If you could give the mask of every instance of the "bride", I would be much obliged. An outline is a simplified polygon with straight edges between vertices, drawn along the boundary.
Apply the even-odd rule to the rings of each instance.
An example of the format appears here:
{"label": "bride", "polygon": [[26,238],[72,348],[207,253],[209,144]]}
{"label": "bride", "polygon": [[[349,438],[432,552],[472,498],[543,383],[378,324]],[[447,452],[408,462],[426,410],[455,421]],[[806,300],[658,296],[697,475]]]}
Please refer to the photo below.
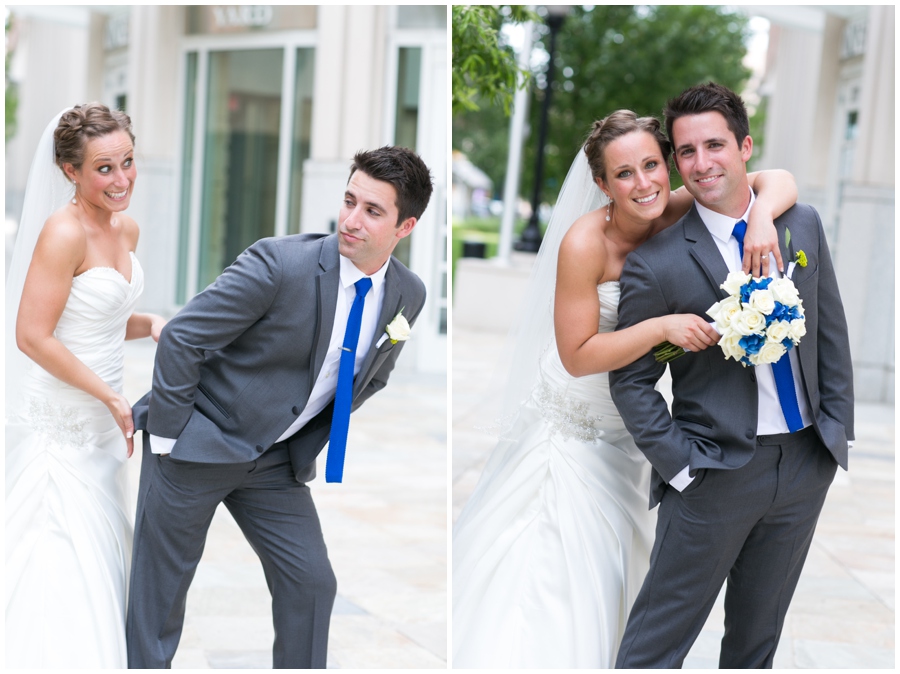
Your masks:
{"label": "bride", "polygon": [[132,527],[126,510],[124,465],[133,448],[131,409],[123,394],[124,340],[158,335],[165,321],[159,315],[133,313],[143,287],[143,273],[134,253],[139,235],[137,224],[123,212],[129,203],[136,175],[130,118],[94,102],[69,109],[50,122],[41,139],[29,175],[24,206],[7,283],[6,333],[6,664],[8,668],[126,668],[124,613]]}
{"label": "bride", "polygon": [[[563,186],[526,293],[531,310],[520,323],[506,396],[511,424],[505,429],[453,531],[453,667],[612,668],[630,607],[647,572],[656,516],[648,510],[650,467],[628,433],[610,397],[607,372],[632,362],[665,340],[694,352],[717,343],[719,337],[702,316],[686,315],[661,316],[616,333],[619,276],[627,253],[686,213],[694,201],[683,188],[670,193],[668,169],[670,146],[657,120],[621,110],[596,123]],[[745,238],[744,267],[768,271],[770,249],[782,265],[772,220],[796,202],[796,185],[788,172],[770,171],[751,175],[751,186],[759,193]]]}

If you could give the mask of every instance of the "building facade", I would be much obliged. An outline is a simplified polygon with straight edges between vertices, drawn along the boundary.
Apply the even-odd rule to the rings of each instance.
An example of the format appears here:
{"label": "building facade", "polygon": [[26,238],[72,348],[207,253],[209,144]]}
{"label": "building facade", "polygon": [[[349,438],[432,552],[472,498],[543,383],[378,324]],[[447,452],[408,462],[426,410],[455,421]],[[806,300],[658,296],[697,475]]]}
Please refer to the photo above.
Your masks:
{"label": "building facade", "polygon": [[129,211],[141,226],[140,254],[149,278],[140,308],[170,315],[218,276],[244,248],[260,238],[297,232],[333,232],[354,153],[392,143],[416,149],[432,170],[436,187],[431,202],[412,235],[394,253],[425,281],[429,297],[408,348],[416,355],[401,359],[401,366],[427,371],[445,371],[447,347],[447,8],[443,6],[403,6],[172,5],[166,6],[126,6],[6,7],[12,13],[12,76],[19,93],[18,132],[6,145],[7,217],[17,219],[32,152],[47,120],[72,103],[96,100],[127,111],[134,124],[139,177]]}
{"label": "building facade", "polygon": [[832,253],[849,326],[856,395],[859,400],[894,402],[895,287],[894,272],[895,229],[895,10],[892,5],[752,7],[753,12],[771,20],[767,70],[759,91],[767,109],[763,151],[754,168],[786,168],[797,178],[801,201],[814,205],[820,213]]}

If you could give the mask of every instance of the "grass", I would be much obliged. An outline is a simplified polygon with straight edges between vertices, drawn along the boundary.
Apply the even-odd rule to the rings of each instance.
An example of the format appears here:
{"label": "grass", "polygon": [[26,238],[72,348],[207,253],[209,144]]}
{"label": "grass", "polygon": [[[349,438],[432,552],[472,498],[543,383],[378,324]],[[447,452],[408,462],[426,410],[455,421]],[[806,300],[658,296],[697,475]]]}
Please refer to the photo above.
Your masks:
{"label": "grass", "polygon": [[[451,278],[455,279],[455,270],[458,259],[462,257],[463,243],[467,241],[486,243],[485,259],[496,257],[499,245],[500,231],[500,217],[480,217],[461,220],[454,220],[452,224]],[[519,218],[514,227],[514,242],[525,227],[527,223]]]}

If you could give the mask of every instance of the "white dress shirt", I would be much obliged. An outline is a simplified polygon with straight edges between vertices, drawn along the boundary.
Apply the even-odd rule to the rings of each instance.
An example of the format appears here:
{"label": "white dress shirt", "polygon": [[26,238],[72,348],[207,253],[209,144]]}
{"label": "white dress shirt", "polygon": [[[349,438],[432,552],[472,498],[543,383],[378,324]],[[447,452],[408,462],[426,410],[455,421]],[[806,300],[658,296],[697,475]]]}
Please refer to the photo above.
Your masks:
{"label": "white dress shirt", "polygon": [[[366,275],[347,258],[340,256],[340,283],[335,306],[335,317],[329,344],[323,364],[315,382],[306,405],[298,417],[279,437],[276,442],[283,441],[295,433],[326,407],[333,398],[336,392],[341,352],[348,316],[356,295],[355,283]],[[366,296],[355,360],[354,377],[358,372],[374,340],[380,337],[384,330],[379,331],[377,323],[383,303],[385,274],[390,262],[390,258],[378,271],[371,275],[372,286]],[[168,454],[177,440],[150,435],[151,451],[156,454]]]}
{"label": "white dress shirt", "polygon": [[[737,219],[713,211],[696,202],[695,203],[699,215],[712,236],[730,272],[742,270],[742,261],[737,240],[732,234],[734,226],[740,218],[746,222],[755,200],[755,194],[750,190],[750,203],[742,217]],[[758,390],[758,416],[757,435],[769,435],[789,432],[779,399],[771,364],[755,366],[755,371]],[[794,386],[804,428],[813,422],[806,395],[802,388],[800,380],[800,366],[796,348],[788,352],[794,378]],[[680,491],[693,480],[688,473],[690,468],[686,467],[669,483]],[[781,278],[774,258],[770,252],[770,278]]]}

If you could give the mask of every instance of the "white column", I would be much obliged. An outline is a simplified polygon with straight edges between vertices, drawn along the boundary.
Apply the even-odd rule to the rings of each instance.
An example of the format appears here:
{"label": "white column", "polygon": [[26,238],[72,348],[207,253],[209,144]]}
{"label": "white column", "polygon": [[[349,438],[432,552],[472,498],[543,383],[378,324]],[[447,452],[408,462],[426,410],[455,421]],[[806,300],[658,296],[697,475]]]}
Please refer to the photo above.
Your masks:
{"label": "white column", "polygon": [[894,152],[895,127],[896,121],[894,115],[895,85],[894,6],[870,6],[868,12],[866,46],[860,107],[861,119],[852,176],[854,180],[868,184],[894,187],[895,164]]}
{"label": "white column", "polygon": [[60,8],[60,21],[55,21],[45,14],[19,16],[13,8],[15,44],[11,77],[18,85],[19,104],[16,116],[17,122],[17,133],[6,145],[6,185],[7,211],[18,217],[29,171],[36,146],[44,129],[53,116],[65,108],[86,101],[87,77],[87,55],[89,39],[89,18],[86,12],[67,8]]}
{"label": "white column", "polygon": [[[508,163],[503,195],[503,212],[501,220],[500,235],[497,258],[500,263],[508,265],[510,258],[515,218],[518,211],[518,194],[522,164],[522,150],[524,142],[526,121],[530,92],[527,86],[516,90],[510,129]],[[519,54],[518,63],[520,68],[527,69],[530,61],[533,46],[534,34],[533,22],[529,21],[524,26],[524,40]]]}
{"label": "white column", "polygon": [[836,187],[840,190],[839,234],[834,246],[836,271],[848,321],[856,398],[860,400],[894,402],[895,332],[895,257],[894,130],[895,109],[894,100],[894,6],[869,6],[861,92],[859,133],[850,180]]}
{"label": "white column", "polygon": [[313,104],[311,128],[311,161],[332,160],[339,154],[344,102],[343,76],[345,56],[345,35],[347,18],[350,8],[345,6],[320,5],[318,9]]}
{"label": "white column", "polygon": [[327,232],[330,222],[336,219],[353,155],[359,150],[379,147],[383,122],[385,77],[386,11],[384,7],[364,6],[323,6],[318,11],[311,156],[305,163],[301,225],[301,232]]}
{"label": "white column", "polygon": [[171,314],[176,310],[175,302],[179,238],[179,201],[181,190],[177,179],[182,151],[184,96],[182,53],[180,45],[185,19],[183,6],[132,6],[129,29],[127,106],[136,139],[135,157],[138,175],[128,212],[142,229],[137,253],[144,265],[146,281],[140,304],[140,310]]}

